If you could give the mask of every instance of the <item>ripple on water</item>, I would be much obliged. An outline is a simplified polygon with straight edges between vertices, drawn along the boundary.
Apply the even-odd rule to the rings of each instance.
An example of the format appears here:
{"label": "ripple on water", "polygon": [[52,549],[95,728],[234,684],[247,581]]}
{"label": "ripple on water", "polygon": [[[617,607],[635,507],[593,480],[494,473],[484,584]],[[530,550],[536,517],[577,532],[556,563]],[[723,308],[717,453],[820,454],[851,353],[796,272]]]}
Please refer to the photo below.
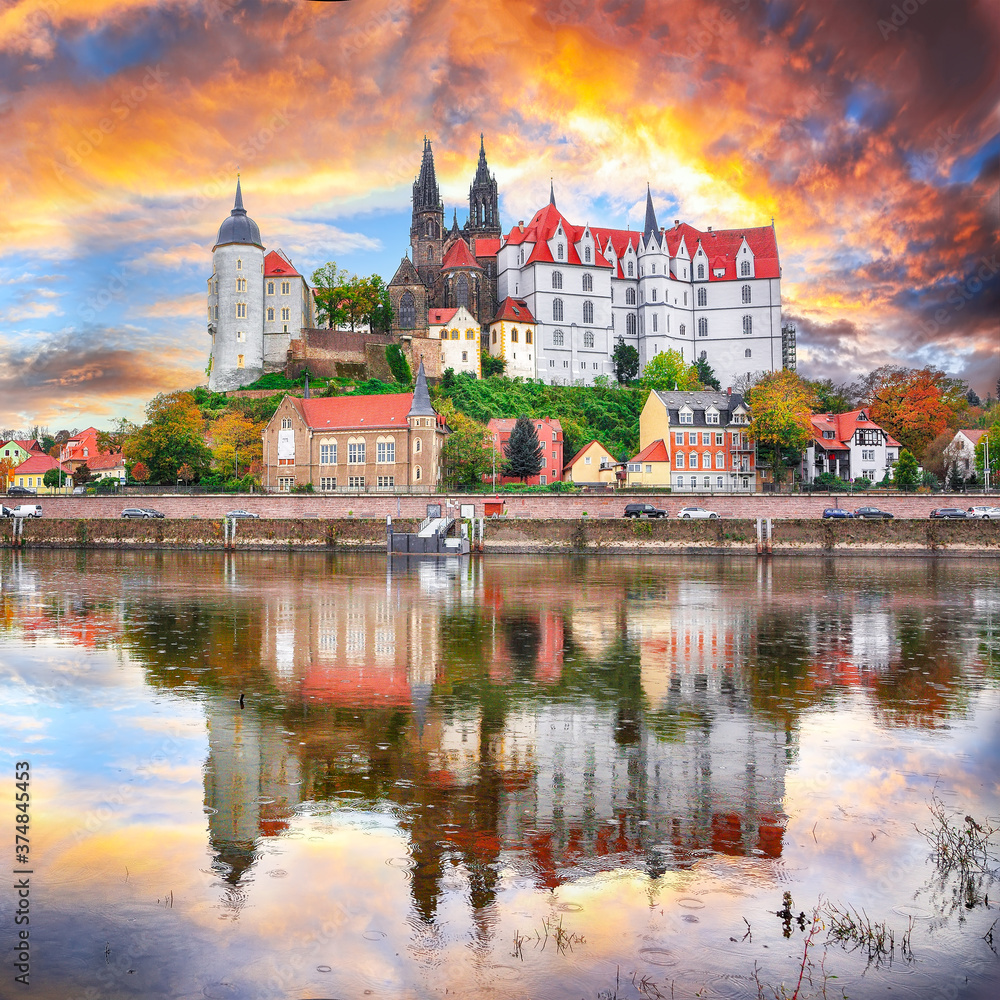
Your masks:
{"label": "ripple on water", "polygon": [[205,986],[203,990],[203,995],[210,1000],[228,1000],[240,996],[240,990],[234,984],[227,982],[215,982]]}
{"label": "ripple on water", "polygon": [[677,900],[677,905],[687,909],[695,910],[704,908],[706,904],[702,900],[691,897],[682,897]]}
{"label": "ripple on water", "polygon": [[576,903],[565,902],[567,903],[562,903],[556,906],[556,911],[567,912],[576,912],[581,911],[585,908],[581,905]]}
{"label": "ripple on water", "polygon": [[661,946],[646,946],[639,949],[638,955],[649,964],[661,967],[671,967],[679,964],[679,958],[671,949]]}
{"label": "ripple on water", "polygon": [[363,932],[362,936],[365,940],[372,941],[381,941],[387,937],[387,933],[377,930],[370,930]]}

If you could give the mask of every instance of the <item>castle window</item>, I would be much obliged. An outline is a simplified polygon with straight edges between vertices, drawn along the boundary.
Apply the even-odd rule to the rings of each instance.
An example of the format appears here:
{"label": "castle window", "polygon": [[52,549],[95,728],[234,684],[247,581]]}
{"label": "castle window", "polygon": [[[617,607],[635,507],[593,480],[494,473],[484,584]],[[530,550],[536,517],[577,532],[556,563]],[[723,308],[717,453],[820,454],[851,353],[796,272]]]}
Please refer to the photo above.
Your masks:
{"label": "castle window", "polygon": [[[420,481],[422,477],[421,469],[419,466],[415,468],[415,481]],[[417,445],[419,446],[419,441]],[[417,449],[419,452],[419,447]]]}
{"label": "castle window", "polygon": [[516,328],[512,328],[510,334],[510,339],[511,343],[518,343],[518,331]]}
{"label": "castle window", "polygon": [[634,277],[634,265],[632,261],[629,261],[627,267],[627,273],[628,277]]}
{"label": "castle window", "polygon": [[320,465],[337,465],[337,445],[335,441],[334,443],[321,443],[320,448]]}
{"label": "castle window", "polygon": [[472,328],[465,330],[465,340],[475,340],[475,332]]}
{"label": "castle window", "polygon": [[214,318],[217,319],[219,318],[219,306],[215,304],[214,309]]}
{"label": "castle window", "polygon": [[697,274],[698,280],[704,280],[705,275],[705,271],[704,264],[699,263],[697,270]]}
{"label": "castle window", "polygon": [[456,300],[455,304],[460,307],[464,307],[468,308],[469,302],[469,284],[468,277],[464,274],[460,274],[456,281]]}
{"label": "castle window", "polygon": [[751,285],[743,285],[741,289],[742,299],[742,304],[751,304]]}
{"label": "castle window", "polygon": [[745,352],[745,358],[749,358],[752,357],[752,352],[750,349],[746,349]]}
{"label": "castle window", "polygon": [[281,294],[286,295],[290,293],[290,282],[284,280],[281,284]]}
{"label": "castle window", "polygon": [[651,292],[651,301],[656,302],[657,300],[657,289],[653,288]]}
{"label": "castle window", "polygon": [[563,301],[557,298],[553,300],[552,307],[552,317],[555,322],[563,322]]}
{"label": "castle window", "polygon": [[532,344],[533,340],[532,331],[527,329],[525,332],[525,344]]}
{"label": "castle window", "polygon": [[651,266],[651,273],[654,274],[656,273],[656,265],[654,261]]}
{"label": "castle window", "polygon": [[563,286],[563,276],[561,271],[554,271],[552,274],[552,288],[554,289],[561,290]]}
{"label": "castle window", "polygon": [[741,264],[741,277],[749,277],[751,274],[751,265],[748,260],[744,260]]}
{"label": "castle window", "polygon": [[564,244],[560,243],[557,246],[557,259],[562,260],[564,259]]}
{"label": "castle window", "polygon": [[238,270],[242,270],[242,261],[241,259],[237,259],[236,268]]}
{"label": "castle window", "polygon": [[752,318],[749,314],[742,317],[742,326],[743,334],[747,335],[751,335],[753,331],[752,326]]}
{"label": "castle window", "polygon": [[679,334],[682,338],[684,336],[686,331],[686,327],[685,324],[680,324],[679,330]]}
{"label": "castle window", "polygon": [[273,307],[269,307],[267,310],[267,321],[273,321],[275,317],[275,311]]}
{"label": "castle window", "polygon": [[707,292],[705,288],[699,288],[697,291],[697,303],[698,307],[707,307]]}
{"label": "castle window", "polygon": [[269,281],[267,284],[267,294],[271,295],[275,294],[274,293],[275,286],[273,281]]}
{"label": "castle window", "polygon": [[585,249],[585,262],[590,264],[591,260],[591,249],[588,245]]}
{"label": "castle window", "polygon": [[708,337],[708,325],[707,318],[701,317],[698,321],[698,337]]}
{"label": "castle window", "polygon": [[246,341],[246,336],[245,332],[241,330],[237,332],[237,341],[242,342]]}
{"label": "castle window", "polygon": [[399,308],[400,322],[400,327],[404,329],[412,329],[415,327],[416,317],[415,302],[414,297],[411,292],[407,291],[401,296]]}
{"label": "castle window", "polygon": [[626,334],[630,336],[635,336],[637,332],[637,323],[635,313],[628,313],[626,317]]}
{"label": "castle window", "polygon": [[658,319],[657,314],[654,313],[652,316],[652,332],[658,332]]}
{"label": "castle window", "polygon": [[462,359],[463,363],[468,361],[468,352],[463,350],[462,355]]}
{"label": "castle window", "polygon": [[594,321],[594,309],[593,302],[589,300],[585,300],[583,304],[583,322],[591,325]]}
{"label": "castle window", "polygon": [[246,292],[246,278],[236,278],[236,290],[239,292]]}
{"label": "castle window", "polygon": [[427,246],[425,253],[425,258],[428,262],[433,261],[433,247]]}
{"label": "castle window", "polygon": [[593,290],[593,278],[591,274],[588,273],[583,275],[582,280],[582,290],[585,292],[589,292]]}
{"label": "castle window", "polygon": [[556,330],[553,334],[553,346],[560,347],[564,346],[564,334],[562,330]]}
{"label": "castle window", "polygon": [[241,369],[244,368],[244,355],[239,353],[237,361],[237,367]]}
{"label": "castle window", "polygon": [[497,331],[494,329],[492,332],[492,343],[495,344],[497,343]]}
{"label": "castle window", "polygon": [[247,308],[246,303],[236,303],[236,318],[246,318],[247,314]]}
{"label": "castle window", "polygon": [[286,321],[290,320],[290,308],[286,307],[282,309],[282,321]]}
{"label": "castle window", "polygon": [[636,305],[636,290],[630,287],[626,289],[625,298],[626,305]]}
{"label": "castle window", "polygon": [[291,418],[282,418],[281,425],[281,429],[291,429],[292,425]]}
{"label": "castle window", "polygon": [[594,347],[594,333],[591,331],[585,331],[583,335],[583,344],[584,348],[591,349]]}

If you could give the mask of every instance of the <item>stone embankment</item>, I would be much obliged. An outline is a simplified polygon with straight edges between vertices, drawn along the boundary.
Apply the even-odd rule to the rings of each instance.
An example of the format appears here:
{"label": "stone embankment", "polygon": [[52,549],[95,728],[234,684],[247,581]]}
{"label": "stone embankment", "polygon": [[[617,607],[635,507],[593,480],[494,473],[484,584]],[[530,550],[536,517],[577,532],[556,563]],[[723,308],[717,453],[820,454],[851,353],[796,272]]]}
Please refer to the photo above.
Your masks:
{"label": "stone embankment", "polygon": [[[180,549],[293,550],[333,551],[362,550],[384,552],[387,546],[385,517],[316,518],[266,518],[238,521],[232,538],[223,520],[203,515],[198,518],[168,518],[161,520],[125,520],[118,518],[45,518],[24,520],[19,537],[11,520],[0,522],[0,547],[45,548]],[[576,518],[504,518],[485,521],[484,553],[538,553],[757,554],[758,547],[757,521],[750,519],[638,521],[587,516]],[[787,518],[773,521],[769,547],[773,554],[942,555],[1000,557],[1000,521],[904,519],[889,521],[820,520]],[[415,531],[418,523],[415,518],[392,519],[395,531]]]}

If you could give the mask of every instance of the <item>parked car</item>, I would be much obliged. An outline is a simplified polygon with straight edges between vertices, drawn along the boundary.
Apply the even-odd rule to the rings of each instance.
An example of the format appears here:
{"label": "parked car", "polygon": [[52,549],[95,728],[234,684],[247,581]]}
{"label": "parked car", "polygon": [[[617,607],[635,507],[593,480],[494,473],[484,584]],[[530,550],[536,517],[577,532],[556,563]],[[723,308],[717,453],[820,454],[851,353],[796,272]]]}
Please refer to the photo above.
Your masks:
{"label": "parked car", "polygon": [[152,518],[157,518],[162,519],[166,516],[164,513],[155,509],[149,508],[142,508],[146,516]]}
{"label": "parked car", "polygon": [[1000,507],[978,505],[980,506],[973,506],[968,508],[966,513],[968,518],[991,519],[1000,519]]}
{"label": "parked car", "polygon": [[677,518],[686,519],[698,518],[703,519],[719,519],[719,513],[698,507],[689,507],[680,508],[677,514]]}
{"label": "parked car", "polygon": [[967,516],[966,510],[959,508],[938,508],[930,511],[929,518],[952,518],[965,519]]}
{"label": "parked car", "polygon": [[826,508],[823,512],[822,516],[824,519],[835,518],[853,518],[854,514],[848,510],[840,508]]}
{"label": "parked car", "polygon": [[120,517],[125,518],[145,518],[151,516],[144,508],[126,508],[121,512]]}
{"label": "parked car", "polygon": [[647,503],[631,503],[626,505],[625,511],[623,516],[627,518],[639,518],[643,517],[654,518],[664,518],[668,516],[666,511],[655,507],[654,505]]}
{"label": "parked car", "polygon": [[87,494],[87,490],[85,486],[75,486],[71,494],[75,496],[85,495]]}
{"label": "parked car", "polygon": [[259,518],[259,514],[246,511],[247,510],[238,509],[227,512],[225,516],[227,518],[252,518],[254,519]]}
{"label": "parked car", "polygon": [[0,517],[13,517],[12,509],[4,505],[0,504]]}
{"label": "parked car", "polygon": [[21,486],[9,486],[7,490],[7,496],[35,496],[38,494],[36,490]]}
{"label": "parked car", "polygon": [[854,511],[853,517],[867,519],[894,519],[894,514],[884,511],[879,508],[870,506],[861,507]]}
{"label": "parked car", "polygon": [[40,518],[42,515],[42,506],[35,504],[23,504],[10,508],[6,508],[8,512],[7,516],[16,518],[19,517],[23,518],[32,517]]}

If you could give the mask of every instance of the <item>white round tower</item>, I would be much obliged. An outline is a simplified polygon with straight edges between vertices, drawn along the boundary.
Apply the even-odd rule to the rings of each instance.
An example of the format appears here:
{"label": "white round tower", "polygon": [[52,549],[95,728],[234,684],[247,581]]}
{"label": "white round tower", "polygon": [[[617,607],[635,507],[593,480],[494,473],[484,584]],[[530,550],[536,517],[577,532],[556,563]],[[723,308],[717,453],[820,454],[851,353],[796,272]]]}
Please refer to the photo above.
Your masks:
{"label": "white round tower", "polygon": [[243,206],[240,184],[238,179],[234,207],[221,226],[213,252],[213,273],[209,281],[208,312],[208,329],[212,340],[210,360],[209,388],[216,391],[239,388],[255,381],[263,374],[264,278],[264,251],[258,226],[248,215]]}

